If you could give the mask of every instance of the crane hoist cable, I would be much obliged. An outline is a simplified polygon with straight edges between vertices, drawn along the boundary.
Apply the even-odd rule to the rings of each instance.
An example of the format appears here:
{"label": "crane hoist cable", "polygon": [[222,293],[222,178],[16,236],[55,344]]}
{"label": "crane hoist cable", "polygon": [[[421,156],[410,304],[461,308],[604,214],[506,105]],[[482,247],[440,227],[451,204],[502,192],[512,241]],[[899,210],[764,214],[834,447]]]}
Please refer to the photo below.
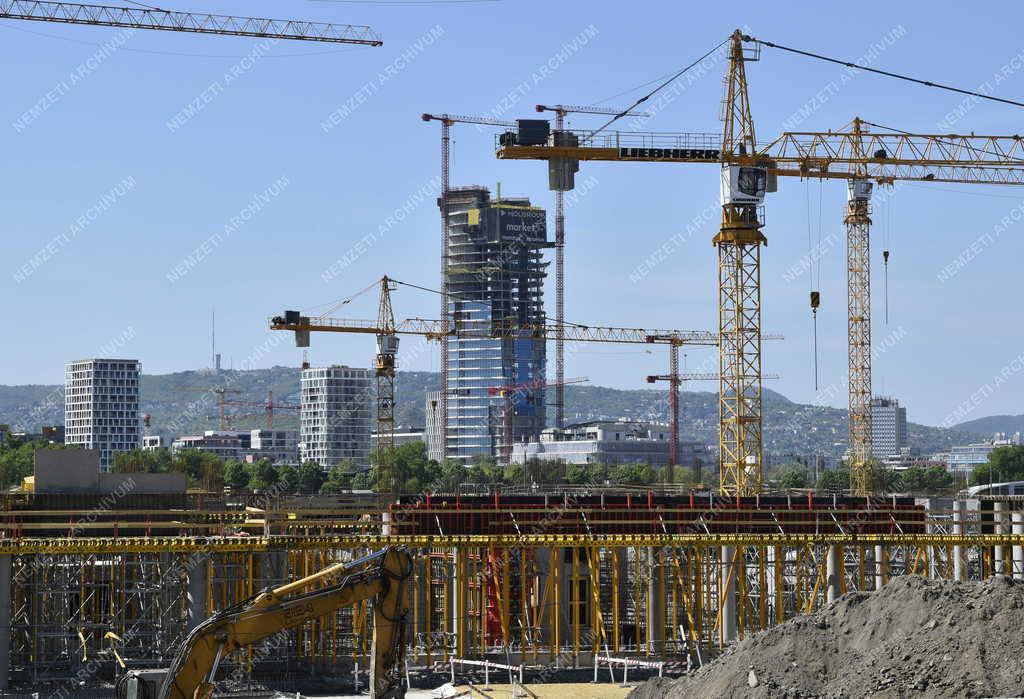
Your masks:
{"label": "crane hoist cable", "polygon": [[[810,305],[812,312],[814,365],[814,379],[815,391],[817,391],[819,374],[818,367],[817,312],[820,305],[820,258],[816,259],[821,250],[821,226],[820,221],[821,215],[820,188],[819,189],[819,205],[818,214],[819,218],[817,246],[814,241],[814,228],[812,224],[812,212],[810,190],[810,181],[805,181],[806,216],[808,239],[808,271],[810,290]],[[815,265],[816,261],[818,270],[818,285],[815,284]]]}
{"label": "crane hoist cable", "polygon": [[889,319],[888,294],[888,267],[890,255],[891,241],[891,215],[893,203],[891,195],[885,201],[885,223],[883,229],[883,257],[884,279],[884,321],[887,326]]}
{"label": "crane hoist cable", "polygon": [[1020,107],[1024,107],[1024,103],[983,93],[960,88],[885,70],[866,66],[852,62],[782,45],[752,37],[743,37],[747,40],[755,42],[761,45],[820,60],[893,78],[956,93]]}
{"label": "crane hoist cable", "polygon": [[614,116],[598,128],[587,135],[584,140],[588,140],[592,138],[616,121],[632,112],[636,107],[670,84],[688,71],[697,66],[731,40],[730,36],[704,54],[700,58],[674,73],[655,88],[640,98],[620,113]]}

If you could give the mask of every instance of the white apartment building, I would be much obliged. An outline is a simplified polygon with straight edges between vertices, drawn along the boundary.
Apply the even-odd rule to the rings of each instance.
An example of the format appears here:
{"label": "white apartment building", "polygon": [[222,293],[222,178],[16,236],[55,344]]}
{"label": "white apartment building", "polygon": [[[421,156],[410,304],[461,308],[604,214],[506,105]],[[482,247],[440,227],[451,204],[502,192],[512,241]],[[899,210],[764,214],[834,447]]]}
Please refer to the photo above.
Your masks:
{"label": "white apartment building", "polygon": [[[538,442],[514,443],[511,457],[512,463],[524,463],[532,458],[547,461],[559,461],[571,464],[646,464],[660,467],[668,464],[670,450],[670,429],[668,425],[625,420],[600,420],[569,425],[562,429],[548,428],[542,431]],[[709,461],[708,449],[702,443],[680,441],[678,459],[681,466],[693,466]]]}
{"label": "white apartment building", "polygon": [[113,464],[113,453],[131,450],[140,447],[139,388],[141,365],[138,360],[118,359],[83,359],[66,364],[65,387],[65,444],[100,450],[100,469],[108,472]]}
{"label": "white apartment building", "polygon": [[302,462],[313,461],[328,469],[349,458],[362,465],[369,463],[371,424],[370,371],[365,369],[336,365],[328,367],[306,369],[302,371],[300,393],[300,458]]}
{"label": "white apartment building", "polygon": [[250,446],[252,457],[258,459],[265,458],[277,463],[286,463],[293,464],[297,462],[299,457],[298,445],[299,439],[299,431],[289,429],[252,429],[251,434],[251,441]]}
{"label": "white apartment building", "polygon": [[[244,451],[248,446],[248,432],[235,432],[208,430],[202,435],[196,435],[180,436],[173,440],[171,446],[171,456],[176,456],[185,450],[193,450],[211,453],[224,460],[241,460]],[[241,435],[246,436],[246,444],[242,442]]]}

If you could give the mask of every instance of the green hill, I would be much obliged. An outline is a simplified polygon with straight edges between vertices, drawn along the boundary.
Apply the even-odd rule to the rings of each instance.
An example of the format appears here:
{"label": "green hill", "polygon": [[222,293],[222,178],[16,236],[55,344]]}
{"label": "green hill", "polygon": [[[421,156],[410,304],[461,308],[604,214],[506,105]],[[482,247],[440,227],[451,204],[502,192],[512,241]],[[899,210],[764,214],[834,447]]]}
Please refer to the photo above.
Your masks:
{"label": "green hill", "polygon": [[1024,415],[997,415],[984,417],[954,425],[951,429],[971,433],[975,435],[991,438],[995,433],[1000,432],[1010,435],[1016,432],[1024,432]]}
{"label": "green hill", "polygon": [[[266,414],[263,407],[269,391],[273,391],[275,402],[299,403],[299,369],[281,366],[253,371],[189,371],[163,375],[143,375],[141,387],[141,411],[151,414],[152,432],[168,439],[181,434],[193,434],[218,427],[218,397],[209,391],[218,387],[230,390],[226,399],[251,405],[227,408],[233,428],[246,429],[265,426]],[[773,453],[820,454],[838,456],[846,449],[846,410],[794,403],[775,391],[765,390],[765,450]],[[623,390],[587,385],[566,386],[566,416],[572,421],[624,418],[665,422],[669,417],[666,391],[649,389]],[[63,386],[27,385],[21,386],[0,386],[0,423],[10,423],[15,429],[36,430],[42,425],[63,423]],[[717,394],[710,392],[683,392],[681,399],[681,438],[716,444],[718,419]],[[439,376],[431,372],[400,372],[396,381],[398,425],[423,427],[425,392],[438,388]],[[909,424],[910,443],[926,454],[941,451],[951,446],[977,440],[977,436],[961,429],[948,429]],[[276,427],[297,428],[297,411],[277,410],[274,417]]]}

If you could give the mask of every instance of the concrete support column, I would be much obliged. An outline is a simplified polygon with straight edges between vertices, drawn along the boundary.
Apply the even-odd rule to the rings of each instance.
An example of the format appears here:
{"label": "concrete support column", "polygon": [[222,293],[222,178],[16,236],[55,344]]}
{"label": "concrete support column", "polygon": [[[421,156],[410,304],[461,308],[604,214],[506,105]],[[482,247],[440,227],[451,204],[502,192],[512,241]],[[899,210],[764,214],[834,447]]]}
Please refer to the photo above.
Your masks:
{"label": "concrete support column", "polygon": [[191,631],[208,617],[207,599],[209,555],[200,553],[195,553],[187,559],[188,563],[187,578],[187,601],[188,605],[187,618],[187,630]]}
{"label": "concrete support column", "polygon": [[[1013,563],[1012,575],[1014,579],[1020,580],[1024,579],[1024,546],[1016,542],[1012,548],[1012,565]],[[1013,535],[1018,536],[1024,535],[1024,510],[1019,509],[1022,503],[1014,503],[1018,507],[1012,513],[1012,531]]]}
{"label": "concrete support column", "polygon": [[[938,557],[939,547],[933,546],[927,546],[927,577],[931,579],[936,579],[940,577],[938,567],[939,555]],[[936,514],[935,511],[939,502],[937,498],[927,498],[925,504],[927,521],[926,528],[926,533],[931,534],[935,534],[935,527],[932,523]]]}
{"label": "concrete support column", "polygon": [[[966,567],[966,561],[964,547],[960,545],[954,545],[953,550],[953,576],[955,581],[961,582],[965,581]],[[966,503],[956,498],[953,502],[953,534],[957,536],[961,536],[965,533],[966,529],[965,525]]]}
{"label": "concrete support column", "polygon": [[[532,619],[533,626],[537,626],[535,644],[542,647],[550,643],[552,638],[551,633],[552,624],[549,615],[553,607],[550,597],[547,601],[547,609],[543,605],[545,591],[548,587],[550,578],[550,568],[551,548],[545,548],[534,549],[534,563],[536,571],[536,586],[534,592],[535,600],[531,600],[530,609],[536,608],[541,615],[542,623],[538,623],[538,619]],[[530,550],[524,548],[524,552]]]}
{"label": "concrete support column", "polygon": [[465,612],[468,608],[468,557],[466,548],[461,547],[453,551],[449,573],[450,586],[449,599],[450,630],[455,634],[455,657],[464,657],[469,646],[467,617]]}
{"label": "concrete support column", "polygon": [[[993,512],[994,534],[1001,535],[1008,533],[1008,528],[1006,523],[1007,507],[1007,502],[995,502]],[[1002,545],[994,547],[993,574],[998,575],[1005,574],[1005,549]]]}
{"label": "concrete support column", "polygon": [[563,548],[558,550],[557,562],[559,570],[560,595],[553,613],[559,614],[560,636],[561,646],[568,649],[568,654],[572,660],[572,667],[576,668],[578,661],[575,645],[574,608],[572,601],[575,596],[574,587],[578,584],[573,578],[573,567],[572,560],[573,552],[571,548]]}
{"label": "concrete support column", "polygon": [[651,645],[650,649],[653,654],[663,655],[665,648],[665,603],[663,579],[663,558],[661,550],[651,546],[648,553],[649,575],[648,592],[650,615],[649,637]]}
{"label": "concrete support column", "polygon": [[826,562],[826,602],[830,603],[837,599],[841,596],[841,556],[842,546],[832,545],[828,547]]}
{"label": "concrete support column", "polygon": [[888,570],[889,564],[887,548],[883,545],[876,545],[874,553],[875,569],[875,591],[880,590],[884,585],[888,577]]}
{"label": "concrete support column", "polygon": [[[410,584],[416,584],[416,592],[414,596],[415,609],[407,617],[414,626],[406,630],[407,643],[411,643],[414,649],[419,649],[418,634],[423,633],[425,651],[433,660],[433,655],[436,651],[431,648],[433,632],[437,630],[429,622],[430,610],[428,592],[431,588],[430,581],[430,560],[426,550],[422,550],[414,559],[415,582],[410,580]],[[426,635],[429,629],[432,635]]]}
{"label": "concrete support column", "polygon": [[721,550],[722,558],[719,601],[721,608],[721,644],[726,645],[734,642],[738,639],[736,597],[737,575],[741,572],[735,561],[736,553],[735,547],[725,545]]}
{"label": "concrete support column", "polygon": [[0,555],[0,690],[7,690],[9,686],[10,656],[12,617],[12,557],[8,555]]}

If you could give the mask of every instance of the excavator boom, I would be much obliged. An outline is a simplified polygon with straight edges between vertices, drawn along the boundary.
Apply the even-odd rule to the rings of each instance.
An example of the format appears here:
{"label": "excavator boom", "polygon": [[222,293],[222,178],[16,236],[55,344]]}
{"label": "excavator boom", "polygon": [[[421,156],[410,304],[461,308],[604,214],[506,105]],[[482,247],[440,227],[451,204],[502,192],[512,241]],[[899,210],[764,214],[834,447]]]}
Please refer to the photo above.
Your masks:
{"label": "excavator boom", "polygon": [[[337,564],[306,578],[268,590],[213,615],[190,632],[164,677],[158,693],[135,689],[142,683],[138,678],[132,686],[132,672],[124,677],[118,687],[118,698],[141,699],[155,696],[161,699],[205,699],[212,696],[218,665],[234,650],[256,644],[288,630],[363,600],[373,599],[374,621],[371,673],[371,698],[390,699],[405,696],[399,676],[404,652],[405,583],[412,570],[412,559],[404,549],[388,548],[347,564]],[[318,588],[321,582],[339,577],[340,581]]]}

